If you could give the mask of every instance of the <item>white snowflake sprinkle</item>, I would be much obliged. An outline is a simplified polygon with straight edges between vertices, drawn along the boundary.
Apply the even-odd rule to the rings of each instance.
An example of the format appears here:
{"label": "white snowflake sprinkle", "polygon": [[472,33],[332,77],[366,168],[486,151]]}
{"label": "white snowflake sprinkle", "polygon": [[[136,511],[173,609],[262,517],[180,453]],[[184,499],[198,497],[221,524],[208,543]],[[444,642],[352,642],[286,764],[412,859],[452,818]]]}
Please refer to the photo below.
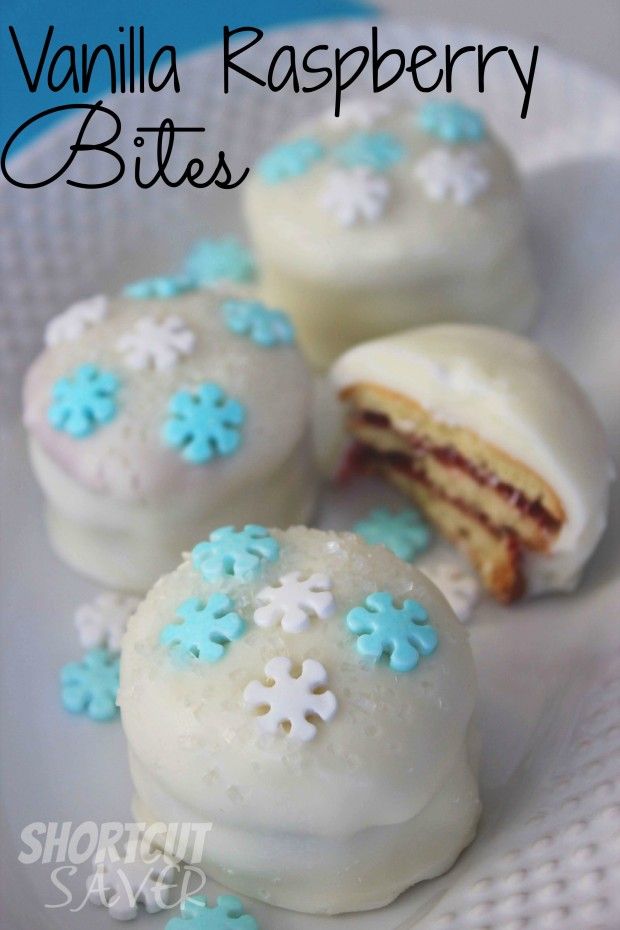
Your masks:
{"label": "white snowflake sprinkle", "polygon": [[120,336],[116,344],[117,350],[123,355],[125,363],[130,367],[136,369],[154,368],[161,372],[170,370],[175,367],[180,357],[190,355],[195,345],[195,335],[182,319],[176,316],[168,316],[161,322],[151,317],[145,316],[136,321],[132,329]]}
{"label": "white snowflake sprinkle", "polygon": [[455,561],[443,559],[419,565],[420,569],[436,586],[442,593],[459,619],[463,622],[469,618],[480,594],[480,586],[476,578]]}
{"label": "white snowflake sprinkle", "polygon": [[464,151],[452,152],[445,149],[433,149],[419,160],[413,168],[415,178],[422,183],[428,197],[433,200],[446,200],[450,199],[458,205],[463,206],[471,204],[489,187],[490,175],[477,153],[468,150]]}
{"label": "white snowflake sprinkle", "polygon": [[264,605],[257,608],[254,613],[254,620],[257,625],[263,627],[271,627],[280,622],[283,630],[289,633],[297,633],[308,629],[313,615],[323,620],[331,615],[335,608],[335,601],[330,589],[331,581],[327,575],[316,573],[303,580],[299,571],[294,571],[279,578],[279,586],[263,588],[256,596],[257,603]]}
{"label": "white snowflake sprinkle", "polygon": [[339,117],[335,116],[333,110],[325,113],[324,118],[324,124],[331,129],[367,129],[374,125],[377,121],[389,115],[393,111],[393,107],[387,100],[372,96],[373,97],[362,98],[346,101],[341,104]]}
{"label": "white snowflake sprinkle", "polygon": [[100,322],[107,316],[109,308],[107,298],[103,295],[97,295],[88,299],[75,303],[62,313],[51,319],[46,326],[44,336],[45,344],[50,347],[66,342],[77,341],[84,333],[88,329]]}
{"label": "white snowflake sprinkle", "polygon": [[139,603],[139,598],[111,592],[106,592],[99,595],[92,601],[81,605],[75,613],[75,624],[81,645],[86,649],[106,647],[113,652],[119,652],[121,647],[121,640],[126,628],[128,619],[132,615]]}
{"label": "white snowflake sprinkle", "polygon": [[289,658],[280,656],[271,659],[264,667],[265,677],[272,682],[266,685],[256,680],[249,683],[244,692],[244,700],[247,706],[256,710],[268,710],[256,718],[259,728],[267,734],[274,735],[282,728],[292,738],[305,742],[314,738],[318,728],[307,717],[318,717],[325,722],[332,719],[337,709],[337,701],[332,691],[324,690],[327,683],[327,672],[322,664],[311,658],[303,661],[300,677],[291,677],[293,663]]}
{"label": "white snowflake sprinkle", "polygon": [[166,909],[172,902],[172,893],[175,887],[179,868],[177,862],[169,856],[144,849],[141,840],[129,842],[120,855],[114,846],[99,851],[93,861],[94,871],[87,881],[88,899],[93,904],[107,907],[111,917],[122,922],[133,919],[138,915],[138,904],[142,904],[147,913],[151,914]]}
{"label": "white snowflake sprinkle", "polygon": [[376,222],[385,211],[390,194],[390,183],[386,178],[365,167],[359,166],[346,170],[335,170],[327,177],[325,186],[320,197],[320,204],[333,215],[342,226],[351,226],[361,221]]}

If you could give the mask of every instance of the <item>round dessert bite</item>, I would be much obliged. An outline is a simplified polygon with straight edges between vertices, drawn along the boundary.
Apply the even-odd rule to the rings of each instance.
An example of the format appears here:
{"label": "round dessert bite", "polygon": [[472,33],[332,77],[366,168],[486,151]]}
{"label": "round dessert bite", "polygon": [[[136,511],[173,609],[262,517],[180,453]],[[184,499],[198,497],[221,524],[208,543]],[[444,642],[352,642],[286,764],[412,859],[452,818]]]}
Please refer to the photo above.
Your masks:
{"label": "round dessert bite", "polygon": [[262,521],[285,526],[309,518],[317,490],[311,451],[311,379],[294,341],[294,329],[284,312],[272,311],[258,301],[191,289],[184,278],[159,278],[131,285],[119,299],[97,297],[74,306],[47,324],[46,348],[28,371],[24,392],[24,421],[29,434],[33,467],[47,499],[48,526],[54,548],[72,566],[108,586],[143,592],[163,573],[176,565],[182,552],[224,521]]}
{"label": "round dessert bite", "polygon": [[378,471],[410,497],[452,542],[464,550],[479,572],[488,590],[504,603],[528,594],[574,588],[605,527],[613,469],[604,430],[592,405],[567,370],[530,340],[494,328],[465,325],[439,325],[417,329],[363,344],[348,351],[335,364],[330,375],[348,409],[348,426],[356,441],[348,456],[348,468]]}
{"label": "round dessert bite", "polygon": [[355,535],[295,527],[282,531],[247,525],[243,530],[221,528],[200,544],[178,569],[158,582],[132,617],[123,645],[119,699],[135,789],[134,815],[142,822],[210,822],[201,861],[206,874],[239,892],[297,911],[329,914],[384,906],[410,885],[445,871],[474,836],[480,809],[477,785],[477,734],[472,722],[476,693],[474,665],[467,635],[442,596],[426,577],[382,546],[370,546]]}
{"label": "round dessert bite", "polygon": [[339,118],[330,115],[301,126],[260,159],[244,187],[246,215],[261,271],[261,292],[267,301],[287,307],[297,324],[301,345],[314,367],[323,368],[354,343],[424,323],[451,321],[494,323],[515,331],[525,331],[533,317],[537,296],[528,250],[520,184],[510,155],[491,133],[482,116],[455,102],[428,102],[416,112],[373,98],[344,104]]}

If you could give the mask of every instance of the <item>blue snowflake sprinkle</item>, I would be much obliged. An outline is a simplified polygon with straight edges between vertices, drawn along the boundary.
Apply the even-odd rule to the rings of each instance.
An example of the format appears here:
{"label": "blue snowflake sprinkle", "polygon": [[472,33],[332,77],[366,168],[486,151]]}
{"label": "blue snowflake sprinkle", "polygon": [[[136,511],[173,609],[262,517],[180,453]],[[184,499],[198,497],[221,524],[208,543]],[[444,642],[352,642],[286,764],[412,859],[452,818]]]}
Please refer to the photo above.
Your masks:
{"label": "blue snowflake sprinkle", "polygon": [[390,668],[397,672],[409,672],[417,666],[420,656],[428,656],[434,652],[438,643],[438,634],[435,628],[427,623],[429,615],[423,605],[416,601],[407,599],[399,609],[394,605],[392,595],[386,592],[376,592],[366,597],[365,606],[354,607],[348,614],[346,620],[348,628],[354,633],[358,635],[357,648],[361,655],[376,662],[385,654],[389,657]]}
{"label": "blue snowflake sprinkle", "polygon": [[262,560],[276,561],[279,555],[279,544],[264,526],[250,524],[237,532],[233,526],[222,527],[212,532],[208,541],[204,541],[196,545],[192,552],[193,563],[207,581],[215,580],[224,575],[233,575],[242,579],[250,579],[260,570]]}
{"label": "blue snowflake sprinkle", "polygon": [[251,252],[234,237],[220,239],[204,239],[196,242],[185,261],[185,271],[188,277],[201,286],[210,286],[222,281],[246,282],[254,279],[256,270],[254,259]]}
{"label": "blue snowflake sprinkle", "polygon": [[229,398],[219,386],[213,383],[204,383],[194,391],[180,390],[171,397],[168,408],[170,415],[164,426],[163,439],[167,445],[182,450],[183,458],[195,464],[202,464],[210,461],[217,456],[229,456],[237,450],[241,443],[240,427],[245,422],[245,407],[237,400]]}
{"label": "blue snowflake sprinkle", "polygon": [[404,561],[412,561],[428,548],[431,536],[430,529],[417,510],[410,508],[405,509],[397,513],[393,513],[385,507],[374,510],[364,519],[355,524],[353,530],[367,542],[374,545],[383,545]]}
{"label": "blue snowflake sprinkle", "polygon": [[294,344],[295,334],[293,325],[288,316],[282,311],[269,309],[259,301],[243,300],[227,300],[221,308],[226,325],[233,333],[246,336],[260,346],[269,347]]}
{"label": "blue snowflake sprinkle", "polygon": [[206,603],[198,598],[187,599],[177,609],[176,614],[183,622],[169,624],[162,629],[160,636],[160,644],[172,647],[178,655],[190,655],[201,661],[213,663],[222,658],[229,643],[241,637],[245,631],[245,622],[234,610],[234,604],[230,597],[221,593],[215,593],[210,596]]}
{"label": "blue snowflake sprinkle", "polygon": [[271,185],[305,174],[313,164],[325,156],[325,148],[321,143],[312,138],[304,138],[281,144],[266,153],[259,161],[257,167],[262,179]]}
{"label": "blue snowflake sprinkle", "polygon": [[134,282],[126,286],[123,291],[123,295],[136,299],[164,299],[179,296],[196,288],[196,283],[186,275],[171,275],[147,278]]}
{"label": "blue snowflake sprinkle", "polygon": [[71,377],[60,378],[54,384],[52,390],[52,400],[48,409],[48,420],[55,429],[65,432],[75,438],[84,438],[89,436],[101,426],[113,420],[117,414],[118,407],[116,398],[120,383],[116,375],[110,372],[103,371],[93,364],[83,364],[76,369]]}
{"label": "blue snowflake sprinkle", "polygon": [[423,130],[447,143],[454,144],[465,142],[480,142],[486,137],[486,126],[483,116],[478,112],[468,108],[459,102],[447,101],[428,101],[418,112],[418,123]]}
{"label": "blue snowflake sprinkle", "polygon": [[180,909],[181,916],[172,918],[167,922],[165,930],[259,930],[259,926],[255,918],[246,912],[243,904],[237,897],[230,895],[218,896],[216,906],[209,907],[207,896],[197,895],[185,899],[181,902]]}
{"label": "blue snowflake sprinkle", "polygon": [[384,171],[396,164],[405,156],[405,148],[394,135],[386,132],[377,133],[358,133],[351,136],[342,144],[335,149],[334,154],[339,162],[348,167],[361,166],[378,171]]}
{"label": "blue snowflake sprinkle", "polygon": [[62,704],[65,709],[73,713],[84,714],[96,721],[107,721],[117,716],[118,710],[116,700],[119,684],[119,655],[104,648],[95,648],[86,653],[81,661],[68,664],[63,667],[60,675]]}

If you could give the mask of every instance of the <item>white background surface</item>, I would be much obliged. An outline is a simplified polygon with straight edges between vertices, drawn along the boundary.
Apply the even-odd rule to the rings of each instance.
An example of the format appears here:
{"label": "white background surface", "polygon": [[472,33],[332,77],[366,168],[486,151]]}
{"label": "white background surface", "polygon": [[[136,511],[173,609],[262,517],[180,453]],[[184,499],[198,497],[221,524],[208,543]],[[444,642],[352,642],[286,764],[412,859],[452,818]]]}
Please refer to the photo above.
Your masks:
{"label": "white background surface", "polygon": [[512,34],[531,41],[547,45],[620,81],[620,0],[379,0],[378,6],[395,15],[425,18],[450,22],[468,27],[473,34],[476,26],[506,35]]}

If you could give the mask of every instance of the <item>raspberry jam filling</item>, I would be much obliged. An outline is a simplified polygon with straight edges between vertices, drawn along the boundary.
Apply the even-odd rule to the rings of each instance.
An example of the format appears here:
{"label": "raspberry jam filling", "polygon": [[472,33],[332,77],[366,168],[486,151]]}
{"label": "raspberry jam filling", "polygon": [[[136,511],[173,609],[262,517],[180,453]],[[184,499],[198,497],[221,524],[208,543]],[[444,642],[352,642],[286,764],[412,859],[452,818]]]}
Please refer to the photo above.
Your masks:
{"label": "raspberry jam filling", "polygon": [[382,452],[355,440],[349,447],[344,457],[337,477],[339,481],[346,482],[357,475],[368,474],[378,462],[385,463],[392,468],[403,473],[426,487],[430,488],[438,496],[448,501],[468,516],[476,520],[483,525],[495,536],[515,535],[512,531],[493,525],[486,514],[479,511],[461,499],[447,495],[443,490],[435,486],[424,471],[414,467],[412,458],[404,453],[396,451]]}
{"label": "raspberry jam filling", "polygon": [[[521,513],[534,521],[550,536],[556,535],[561,527],[561,522],[549,512],[539,500],[532,500],[512,485],[500,479],[490,470],[476,464],[468,459],[452,446],[436,446],[412,433],[404,434],[394,429],[388,416],[375,411],[365,410],[356,415],[364,423],[379,429],[391,429],[407,442],[412,448],[411,457],[400,453],[402,457],[412,463],[416,456],[430,455],[447,468],[455,468],[465,473],[480,486],[489,488],[506,500]],[[413,477],[420,481],[419,470],[412,467]]]}
{"label": "raspberry jam filling", "polygon": [[435,495],[449,502],[452,506],[457,508],[470,519],[474,520],[482,526],[504,546],[505,557],[510,561],[513,580],[510,589],[505,591],[501,599],[507,602],[520,598],[525,590],[525,583],[521,567],[522,544],[518,534],[509,528],[494,525],[486,514],[479,511],[461,499],[449,496],[440,488],[433,484],[424,470],[414,468],[412,456],[397,451],[381,452],[355,439],[348,448],[344,456],[336,480],[345,483],[359,475],[372,474],[379,463],[388,465],[432,490]]}

